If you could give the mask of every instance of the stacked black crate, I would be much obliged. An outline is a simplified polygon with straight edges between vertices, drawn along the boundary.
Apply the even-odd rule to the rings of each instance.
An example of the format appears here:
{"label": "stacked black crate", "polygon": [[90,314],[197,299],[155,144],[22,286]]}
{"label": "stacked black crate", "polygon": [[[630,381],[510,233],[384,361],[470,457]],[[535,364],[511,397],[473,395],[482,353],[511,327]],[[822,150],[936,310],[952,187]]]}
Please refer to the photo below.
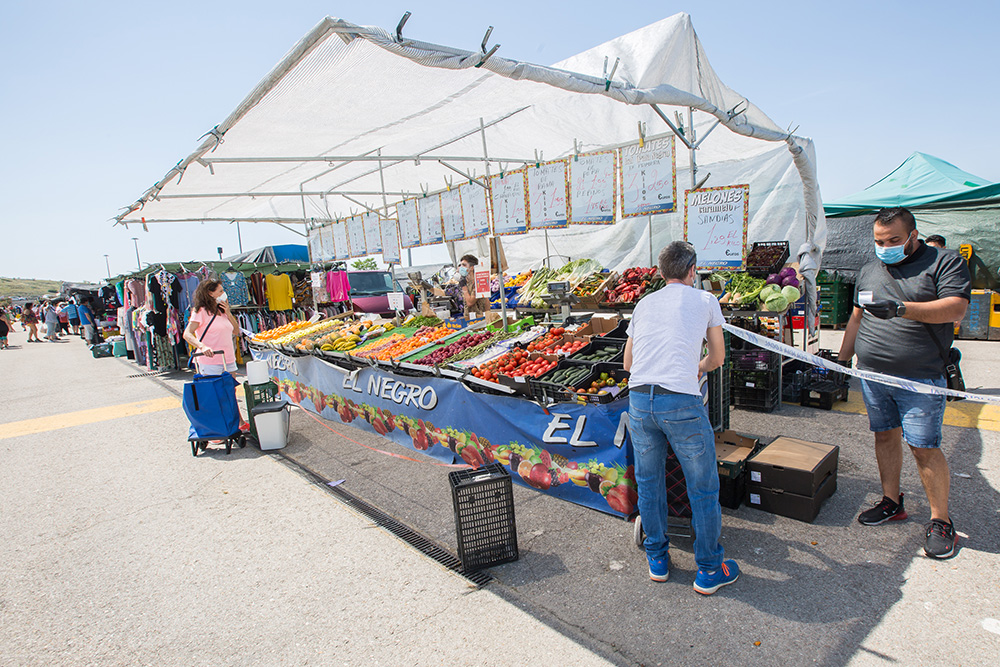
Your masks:
{"label": "stacked black crate", "polygon": [[732,350],[731,355],[731,389],[734,407],[765,412],[774,411],[781,403],[781,357],[776,353],[748,344],[741,350]]}

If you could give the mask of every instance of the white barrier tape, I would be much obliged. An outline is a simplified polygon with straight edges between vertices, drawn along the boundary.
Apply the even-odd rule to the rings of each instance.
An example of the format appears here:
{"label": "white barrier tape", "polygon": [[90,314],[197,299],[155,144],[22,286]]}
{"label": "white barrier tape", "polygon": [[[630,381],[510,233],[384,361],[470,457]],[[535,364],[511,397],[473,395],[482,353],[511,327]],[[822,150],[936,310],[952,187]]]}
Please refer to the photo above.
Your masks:
{"label": "white barrier tape", "polygon": [[1000,397],[980,395],[954,390],[874,372],[845,367],[834,362],[793,347],[728,324],[723,324],[723,328],[732,334],[761,348],[775,352],[782,356],[796,359],[812,365],[853,376],[858,378],[923,394],[959,397],[976,402],[1000,405]]}

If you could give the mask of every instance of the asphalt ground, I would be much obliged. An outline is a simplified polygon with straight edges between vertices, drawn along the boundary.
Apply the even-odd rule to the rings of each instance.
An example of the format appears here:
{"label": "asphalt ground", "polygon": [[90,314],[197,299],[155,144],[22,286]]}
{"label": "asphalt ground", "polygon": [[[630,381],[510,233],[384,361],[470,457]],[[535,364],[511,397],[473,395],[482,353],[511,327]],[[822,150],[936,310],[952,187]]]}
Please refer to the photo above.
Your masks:
{"label": "asphalt ground", "polygon": [[[880,498],[871,437],[865,416],[841,409],[830,412],[787,405],[774,414],[732,411],[732,428],[768,440],[783,434],[841,446],[838,489],[812,525],[746,508],[723,510],[723,546],[744,570],[738,582],[706,599],[691,590],[695,571],[689,538],[673,538],[671,581],[657,585],[647,579],[644,555],[633,543],[631,523],[514,486],[521,560],[489,570],[495,580],[469,597],[477,598],[467,618],[449,612],[432,634],[440,640],[458,635],[476,656],[440,653],[442,664],[522,664],[544,658],[580,662],[552,637],[593,660],[604,658],[615,664],[880,665],[950,664],[973,665],[995,664],[1000,653],[1000,523],[1000,460],[997,431],[984,411],[981,428],[945,426],[944,448],[952,468],[952,513],[962,538],[959,555],[945,562],[922,556],[923,526],[929,512],[911,457],[905,458],[903,480],[910,521],[871,528],[856,524],[856,513]],[[318,422],[295,410],[289,446],[280,454],[369,502],[449,551],[455,552],[455,529],[446,469],[392,458],[361,448],[358,443],[411,455],[412,451],[342,423]],[[189,485],[208,472],[229,476],[254,461],[243,482],[255,491],[284,481],[296,487],[306,482],[253,449],[193,459],[179,436],[186,422],[178,410],[165,410],[139,418],[130,417],[103,426],[120,442],[129,442],[128,433],[117,434],[131,419],[145,422],[134,435],[165,455],[143,456],[158,482]],[[335,579],[355,580],[378,554],[358,560],[359,544],[337,553],[316,553],[314,536],[269,516],[253,523],[249,547],[279,544],[299,567],[325,569]],[[119,359],[90,360],[81,349],[61,361],[88,378],[107,376],[105,393],[73,394],[78,410],[107,395],[108,403],[134,402],[176,393],[184,377],[122,380],[137,367]],[[375,533],[395,547],[401,544],[365,523],[340,525],[330,519],[343,513],[336,499],[305,485],[314,495],[289,494],[267,499],[268,512],[321,522],[326,544],[349,544]],[[968,386],[997,394],[998,343],[962,342]],[[410,633],[412,614],[389,593],[375,600],[387,625],[398,615],[400,632]],[[301,616],[279,608],[267,628],[270,641],[281,646],[280,632],[301,633]],[[3,498],[5,507],[42,502],[38,522],[63,504],[38,498],[38,493],[58,494],[54,487]],[[216,540],[229,497],[199,508],[207,539]],[[308,652],[309,638],[296,636],[289,664],[326,664],[323,655]],[[440,591],[425,589],[413,595],[414,605],[440,606]],[[409,549],[407,567],[425,564],[436,574],[443,572],[427,558]],[[254,571],[255,586],[267,586],[280,568]],[[28,400],[24,414],[55,414],[66,410],[43,408]],[[18,478],[30,478],[32,468],[49,464],[29,456]],[[384,664],[423,664],[409,654],[390,657]],[[8,616],[10,593],[0,587],[3,615]],[[12,642],[8,630],[0,630],[0,647]],[[978,424],[975,414],[948,423]],[[824,347],[836,347],[835,337],[824,333]],[[189,627],[184,619],[172,619],[172,629]],[[40,434],[28,437],[51,443],[53,434]],[[191,587],[182,577],[172,580],[173,587]],[[38,398],[53,388],[39,381]],[[11,439],[0,439],[0,448],[12,451]],[[230,586],[241,582],[240,572],[231,572]],[[188,647],[207,639],[201,631]],[[205,592],[202,580],[190,596]],[[251,653],[263,665],[270,656]],[[19,634],[14,643],[21,648],[26,640]],[[217,564],[222,576],[232,568]],[[226,536],[239,542],[244,533]]]}

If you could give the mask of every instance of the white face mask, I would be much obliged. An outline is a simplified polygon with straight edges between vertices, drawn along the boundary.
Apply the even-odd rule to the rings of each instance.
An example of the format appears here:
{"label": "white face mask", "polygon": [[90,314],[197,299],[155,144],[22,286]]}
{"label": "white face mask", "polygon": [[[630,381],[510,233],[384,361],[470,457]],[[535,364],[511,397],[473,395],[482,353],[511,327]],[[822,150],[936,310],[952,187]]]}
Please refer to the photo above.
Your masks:
{"label": "white face mask", "polygon": [[228,297],[227,293],[223,292],[220,296],[216,297],[217,302],[223,303],[228,301]]}

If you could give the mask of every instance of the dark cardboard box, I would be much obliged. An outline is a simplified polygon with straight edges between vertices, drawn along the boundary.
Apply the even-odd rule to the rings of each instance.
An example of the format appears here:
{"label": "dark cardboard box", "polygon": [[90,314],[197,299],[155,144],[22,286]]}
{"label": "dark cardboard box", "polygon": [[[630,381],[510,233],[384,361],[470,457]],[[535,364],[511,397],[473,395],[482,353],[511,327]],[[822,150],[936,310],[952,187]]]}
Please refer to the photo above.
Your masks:
{"label": "dark cardboard box", "polygon": [[717,457],[718,473],[722,478],[737,478],[743,474],[746,461],[759,449],[759,438],[753,438],[741,435],[731,430],[726,430],[715,435],[715,444]]}
{"label": "dark cardboard box", "polygon": [[721,506],[730,509],[738,509],[743,502],[746,496],[746,474],[741,474],[734,478],[719,476],[720,483],[719,500]]}
{"label": "dark cardboard box", "polygon": [[837,485],[836,471],[824,478],[814,496],[805,496],[776,489],[769,489],[753,482],[747,483],[746,496],[748,505],[757,509],[806,522],[812,522],[818,514],[823,501],[829,497],[836,491]]}
{"label": "dark cardboard box", "polygon": [[747,460],[747,468],[749,475],[749,484],[755,484],[763,488],[811,498],[817,495],[819,488],[828,477],[835,477],[839,458],[839,447],[781,436]]}

